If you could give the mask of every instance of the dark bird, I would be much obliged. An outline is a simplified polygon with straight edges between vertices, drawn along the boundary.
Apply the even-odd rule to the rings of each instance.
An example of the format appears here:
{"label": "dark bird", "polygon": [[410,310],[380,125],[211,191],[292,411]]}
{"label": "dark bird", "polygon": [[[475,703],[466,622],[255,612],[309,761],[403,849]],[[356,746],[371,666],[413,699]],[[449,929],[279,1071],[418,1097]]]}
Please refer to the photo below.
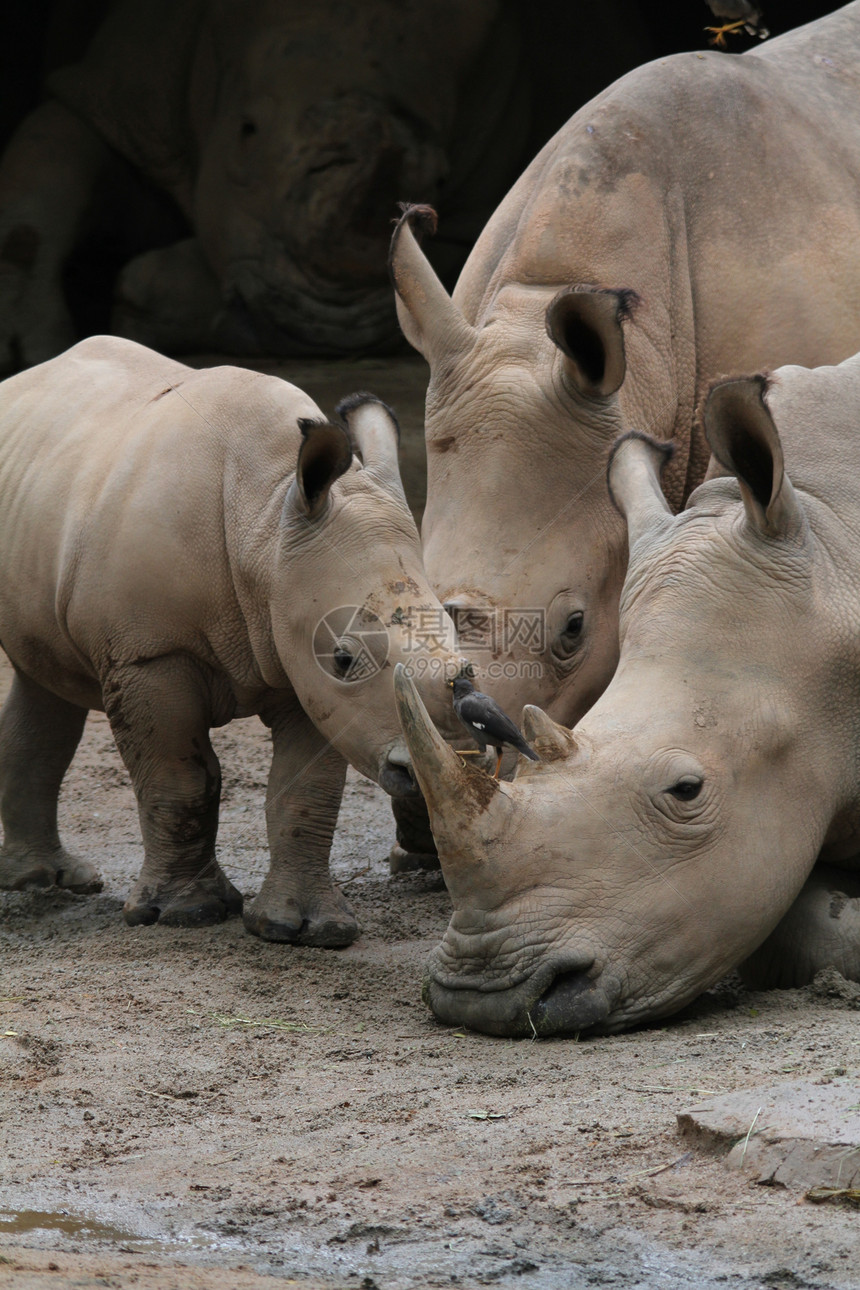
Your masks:
{"label": "dark bird", "polygon": [[485,752],[488,745],[492,746],[497,754],[497,762],[493,777],[498,778],[504,746],[510,745],[532,760],[539,761],[539,757],[527,743],[516,726],[492,698],[476,690],[468,677],[461,675],[448,682],[453,691],[453,705],[459,720],[479,746],[481,752]]}
{"label": "dark bird", "polygon": [[725,35],[745,29],[749,35],[755,35],[762,39],[768,38],[769,32],[762,24],[762,14],[757,4],[750,0],[707,0],[707,4],[716,18],[725,20],[721,27],[708,27],[704,30],[712,33],[711,43],[718,46],[726,46]]}

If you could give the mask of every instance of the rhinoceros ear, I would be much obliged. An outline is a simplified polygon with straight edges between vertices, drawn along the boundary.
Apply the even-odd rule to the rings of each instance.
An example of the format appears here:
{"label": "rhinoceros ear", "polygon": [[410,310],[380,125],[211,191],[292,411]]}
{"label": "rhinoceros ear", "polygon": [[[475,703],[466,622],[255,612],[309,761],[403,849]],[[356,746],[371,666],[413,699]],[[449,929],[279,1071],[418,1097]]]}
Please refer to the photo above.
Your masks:
{"label": "rhinoceros ear", "polygon": [[719,464],[737,478],[748,520],[755,529],[768,537],[788,537],[798,532],[804,522],[802,509],[784,467],[783,449],[775,423],[766,402],[769,380],[764,374],[721,380],[712,385],[702,410],[702,421],[708,443]]}
{"label": "rhinoceros ear", "polygon": [[364,468],[389,492],[406,505],[400,473],[398,452],[400,437],[399,425],[392,409],[374,395],[366,392],[359,392],[346,397],[336,407],[336,414],[343,419],[360,456]]}
{"label": "rhinoceros ear", "polygon": [[299,419],[298,424],[302,434],[294,486],[290,491],[289,497],[296,509],[310,519],[317,518],[325,509],[331,487],[350,467],[352,460],[352,449],[348,435],[342,427],[310,419]]}
{"label": "rhinoceros ear", "polygon": [[577,285],[562,289],[553,299],[547,309],[545,322],[548,335],[565,356],[568,377],[580,393],[588,397],[608,397],[619,389],[625,378],[626,362],[622,322],[631,316],[639,298],[632,290],[608,290],[585,285]]}
{"label": "rhinoceros ear", "polygon": [[672,513],[661,487],[660,478],[663,469],[673,455],[674,449],[671,443],[656,440],[633,430],[617,439],[610,455],[607,471],[608,486],[612,501],[627,521],[628,543],[631,549],[640,537],[671,520]]}
{"label": "rhinoceros ear", "polygon": [[455,305],[420,248],[419,239],[426,233],[435,234],[437,222],[436,213],[431,206],[401,204],[402,215],[396,224],[392,238],[389,256],[389,271],[395,291],[396,308],[401,328],[406,339],[431,364],[443,353],[469,348],[474,343],[475,333]]}

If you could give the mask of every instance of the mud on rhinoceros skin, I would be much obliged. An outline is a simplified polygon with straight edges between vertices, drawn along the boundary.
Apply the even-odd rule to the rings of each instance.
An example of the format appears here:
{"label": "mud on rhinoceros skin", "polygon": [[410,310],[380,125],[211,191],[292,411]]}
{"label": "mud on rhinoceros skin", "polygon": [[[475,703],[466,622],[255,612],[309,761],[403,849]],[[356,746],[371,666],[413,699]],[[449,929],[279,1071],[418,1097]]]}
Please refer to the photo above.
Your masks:
{"label": "mud on rhinoceros skin", "polygon": [[[421,687],[438,720],[456,733],[443,680],[462,663],[453,652],[453,628],[425,581],[418,538],[399,479],[396,421],[372,395],[354,395],[339,406],[347,426],[329,424],[304,392],[276,378],[228,367],[194,371],[128,341],[103,336],[83,342],[65,354],[0,385],[0,638],[16,672],[0,721],[0,886],[15,889],[54,883],[80,893],[100,888],[91,864],[64,851],[57,829],[57,797],[90,708],[104,708],[137,796],[145,853],[142,872],[123,909],[129,923],[207,923],[239,911],[243,901],[214,858],[221,775],[208,730],[256,712],[272,731],[273,753],[266,808],[272,867],[245,918],[248,929],[266,939],[344,946],[358,934],[354,915],[328,875],[328,857],[348,760],[392,794],[415,791],[393,701],[392,664],[420,660]],[[428,639],[413,629],[420,614],[432,615],[438,630]]]}
{"label": "mud on rhinoceros skin", "polygon": [[829,964],[849,979],[860,980],[860,559],[860,354],[834,368],[783,367],[772,377],[729,378],[714,384],[702,418],[716,464],[683,512],[674,517],[659,482],[667,446],[635,433],[620,439],[609,466],[609,486],[627,527],[631,557],[622,595],[620,664],[606,692],[571,733],[534,706],[524,709],[523,732],[542,754],[541,763],[522,762],[515,782],[494,785],[462,766],[430,721],[408,676],[395,678],[402,724],[429,812],[454,910],[446,936],[432,957],[426,998],[441,1021],[501,1034],[609,1032],[673,1013],[734,967],[757,987],[803,985]]}

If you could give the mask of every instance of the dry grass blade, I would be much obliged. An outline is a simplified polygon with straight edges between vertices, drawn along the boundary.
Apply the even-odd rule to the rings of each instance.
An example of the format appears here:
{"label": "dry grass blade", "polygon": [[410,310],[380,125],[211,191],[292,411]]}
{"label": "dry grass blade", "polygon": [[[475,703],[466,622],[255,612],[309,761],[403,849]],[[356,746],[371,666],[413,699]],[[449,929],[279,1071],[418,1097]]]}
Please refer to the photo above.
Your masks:
{"label": "dry grass blade", "polygon": [[848,1204],[860,1209],[860,1188],[839,1188],[823,1186],[816,1186],[806,1192],[804,1199],[813,1203],[831,1202]]}
{"label": "dry grass blade", "polygon": [[751,1137],[756,1123],[763,1108],[759,1107],[743,1141],[743,1147],[740,1164],[743,1165]]}
{"label": "dry grass blade", "polygon": [[240,1027],[257,1027],[295,1033],[328,1033],[330,1028],[310,1025],[302,1022],[294,1022],[276,1018],[254,1018],[238,1015],[234,1016],[215,1012],[201,1012],[191,1009],[186,1009],[187,1014],[206,1017],[225,1029]]}

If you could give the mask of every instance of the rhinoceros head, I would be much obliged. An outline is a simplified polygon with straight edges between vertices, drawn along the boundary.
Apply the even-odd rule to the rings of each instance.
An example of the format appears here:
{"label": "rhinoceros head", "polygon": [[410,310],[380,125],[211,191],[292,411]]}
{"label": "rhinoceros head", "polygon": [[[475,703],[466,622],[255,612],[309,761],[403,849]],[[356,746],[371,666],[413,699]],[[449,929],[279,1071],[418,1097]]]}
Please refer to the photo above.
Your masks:
{"label": "rhinoceros head", "polygon": [[450,168],[449,149],[461,75],[481,46],[495,13],[494,4],[469,5],[470,15],[459,15],[453,3],[443,12],[370,3],[352,7],[329,3],[305,6],[266,0],[250,18],[244,5],[225,5],[213,27],[214,55],[202,50],[194,88],[200,161],[193,200],[193,223],[205,256],[216,274],[226,302],[225,340],[268,353],[330,353],[393,347],[399,339],[385,268],[391,210],[404,193],[438,196]]}
{"label": "rhinoceros head", "polygon": [[393,795],[416,793],[394,703],[392,680],[394,665],[403,663],[414,676],[435,718],[453,737],[459,734],[445,681],[464,664],[455,651],[454,626],[429,587],[423,568],[417,531],[403,493],[398,467],[397,424],[389,410],[371,395],[360,394],[343,401],[338,409],[348,428],[310,419],[300,422],[302,437],[296,472],[283,505],[277,573],[271,581],[269,613],[276,652],[303,707],[315,724],[350,762]]}
{"label": "rhinoceros head", "polygon": [[434,225],[427,208],[408,208],[396,231],[391,260],[399,315],[406,338],[426,356],[431,368],[426,414],[428,494],[422,533],[427,574],[457,624],[462,647],[469,652],[487,689],[505,710],[517,711],[526,703],[540,705],[568,724],[578,720],[610,680],[618,658],[618,603],[626,559],[625,529],[606,489],[606,462],[611,445],[624,428],[617,395],[626,373],[625,326],[636,305],[635,293],[587,286],[511,285],[498,292],[486,317],[460,308],[460,285],[452,300],[436,277],[412,233]]}
{"label": "rhinoceros head", "polygon": [[621,604],[621,660],[612,684],[573,733],[535,709],[525,709],[524,733],[543,757],[541,764],[523,763],[515,782],[499,784],[463,765],[428,722],[408,676],[397,677],[401,719],[430,816],[455,910],[443,941],[432,957],[426,997],[440,1019],[493,1033],[521,1035],[613,1030],[673,1012],[753,952],[789,908],[811,869],[829,828],[840,792],[850,801],[850,767],[834,716],[821,737],[821,713],[832,709],[836,653],[822,628],[812,571],[815,548],[803,503],[783,471],[782,450],[760,378],[723,383],[714,389],[704,415],[712,450],[731,476],[703,484],[686,511],[673,518],[661,490],[658,470],[666,448],[640,436],[622,439],[610,466],[610,488],[627,523],[631,559]]}

